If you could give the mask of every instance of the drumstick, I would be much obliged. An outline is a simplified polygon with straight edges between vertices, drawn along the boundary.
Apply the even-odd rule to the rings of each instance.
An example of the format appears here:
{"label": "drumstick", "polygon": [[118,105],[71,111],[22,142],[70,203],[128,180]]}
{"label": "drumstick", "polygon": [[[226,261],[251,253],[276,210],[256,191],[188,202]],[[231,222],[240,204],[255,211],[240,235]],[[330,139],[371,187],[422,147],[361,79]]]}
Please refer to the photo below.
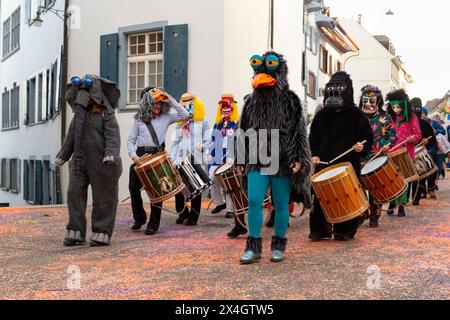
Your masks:
{"label": "drumstick", "polygon": [[389,153],[403,145],[407,143],[408,141],[406,140],[401,143],[395,146],[391,149],[390,148]]}
{"label": "drumstick", "polygon": [[[352,152],[354,150],[353,147],[352,148],[342,154],[331,161],[328,163],[331,164],[348,154]],[[368,142],[365,140],[360,144],[364,144]]]}
{"label": "drumstick", "polygon": [[384,150],[383,149],[384,147],[388,147],[392,144],[390,143],[386,144],[388,145],[383,146],[383,148],[367,162],[366,163],[366,164],[371,162],[372,160],[376,159],[379,155],[383,153]]}

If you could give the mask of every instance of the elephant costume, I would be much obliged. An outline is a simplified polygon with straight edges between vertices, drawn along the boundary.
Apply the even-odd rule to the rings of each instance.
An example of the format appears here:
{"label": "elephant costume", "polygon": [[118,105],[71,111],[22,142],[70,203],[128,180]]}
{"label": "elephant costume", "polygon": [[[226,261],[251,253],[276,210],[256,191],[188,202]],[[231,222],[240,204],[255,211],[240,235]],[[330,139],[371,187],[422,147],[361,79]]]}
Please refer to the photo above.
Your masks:
{"label": "elephant costume", "polygon": [[69,166],[70,170],[70,176],[68,192],[68,200],[69,222],[67,226],[67,232],[64,243],[67,246],[81,245],[85,243],[87,225],[86,212],[88,185],[92,188],[93,203],[92,218],[92,235],[90,239],[92,246],[109,245],[115,223],[118,200],[118,181],[122,171],[122,163],[120,157],[120,131],[115,115],[115,111],[120,95],[120,91],[115,83],[103,78],[93,75],[86,75],[82,80],[77,77],[73,77],[66,90],[66,98],[74,113],[67,137],[56,159],[56,164],[61,166],[71,158]]}

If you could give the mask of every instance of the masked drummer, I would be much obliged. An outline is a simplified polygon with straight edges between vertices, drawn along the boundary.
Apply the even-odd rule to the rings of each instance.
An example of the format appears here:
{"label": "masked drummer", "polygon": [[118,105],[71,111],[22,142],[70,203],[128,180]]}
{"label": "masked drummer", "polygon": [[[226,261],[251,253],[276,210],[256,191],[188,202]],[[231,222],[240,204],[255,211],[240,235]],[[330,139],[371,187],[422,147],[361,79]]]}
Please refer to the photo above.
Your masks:
{"label": "masked drummer", "polygon": [[[395,126],[391,117],[383,110],[384,100],[381,91],[377,86],[367,85],[361,89],[360,109],[364,112],[368,119],[373,132],[374,138],[372,147],[366,160],[372,159],[375,156],[381,152],[385,154],[395,145],[397,140]],[[378,227],[378,222],[381,215],[381,207],[375,204],[371,196],[369,195],[370,208],[369,213],[365,213],[364,218],[370,218],[369,226],[372,228]]]}
{"label": "masked drummer", "polygon": [[[424,139],[422,141],[431,157],[435,160],[436,154],[436,145],[437,143],[435,133],[431,124],[427,121],[422,118],[422,101],[419,97],[411,99],[412,112],[418,117],[421,132]],[[436,186],[436,182],[438,177],[438,173],[437,171],[428,177],[419,181],[419,191],[415,194],[415,198],[413,200],[413,205],[416,206],[420,205],[420,200],[423,195],[426,197],[426,194],[429,193],[431,198],[437,199],[435,194]]]}
{"label": "masked drummer", "polygon": [[[142,185],[134,169],[134,166],[141,164],[141,158],[145,155],[157,153],[165,149],[165,139],[167,131],[170,125],[188,118],[189,114],[175,99],[168,94],[156,88],[148,87],[142,93],[138,112],[136,115],[127,144],[128,153],[133,162],[130,168],[129,186],[133,215],[135,221],[132,227],[132,231],[139,231],[147,220],[147,215],[143,205],[141,194]],[[162,204],[152,205],[150,219],[145,232],[146,235],[154,235],[158,230],[160,225],[161,211]],[[173,107],[177,112],[170,112]]]}
{"label": "masked drummer", "polygon": [[[397,137],[397,142],[396,146],[402,144],[407,149],[409,157],[414,161],[415,157],[415,146],[422,140],[422,135],[419,122],[417,116],[412,112],[412,108],[409,97],[403,89],[400,89],[387,94],[386,98],[388,102],[387,112],[391,117],[393,119]],[[412,189],[412,183],[410,183],[408,189],[403,196],[390,204],[387,214],[389,215],[393,215],[395,206],[399,204],[398,211],[398,217],[405,217],[406,214],[404,205],[409,202],[409,196]]]}
{"label": "masked drummer", "polygon": [[[366,115],[355,105],[352,80],[346,72],[338,72],[332,76],[325,89],[324,108],[316,114],[311,126],[310,144],[313,157],[313,161],[316,165],[316,173],[327,167],[319,162],[329,162],[353,147],[354,151],[336,161],[333,165],[350,161],[359,179],[360,177],[362,159],[368,155],[372,147],[373,141],[373,133]],[[353,239],[356,234],[359,223],[358,218],[334,225],[334,229],[326,220],[318,199],[315,197],[313,209],[310,214],[310,239],[314,241],[331,238],[333,232],[335,240],[346,241]]]}
{"label": "masked drummer", "polygon": [[247,233],[247,230],[238,222],[237,218],[245,225],[244,213],[238,216],[234,216],[234,208],[230,196],[226,195],[220,184],[215,177],[215,171],[226,162],[228,151],[228,145],[234,134],[237,123],[239,119],[239,114],[238,105],[232,94],[223,94],[218,105],[217,114],[211,138],[211,143],[210,154],[208,158],[209,166],[209,176],[213,184],[211,188],[211,196],[213,203],[217,206],[212,210],[211,214],[218,214],[226,209],[226,218],[234,218],[235,226],[228,234],[228,238],[236,238]]}
{"label": "masked drummer", "polygon": [[[211,134],[208,123],[204,118],[206,113],[202,100],[191,93],[185,93],[181,98],[180,103],[189,115],[188,118],[178,123],[176,130],[173,137],[173,141],[170,156],[172,160],[175,164],[179,164],[184,161],[188,160],[196,170],[205,170]],[[197,224],[201,210],[201,206],[202,194],[200,193],[191,200],[191,206],[190,210],[185,204],[185,196],[181,193],[176,196],[176,206],[179,217],[176,224],[183,224],[186,226],[193,226]]]}

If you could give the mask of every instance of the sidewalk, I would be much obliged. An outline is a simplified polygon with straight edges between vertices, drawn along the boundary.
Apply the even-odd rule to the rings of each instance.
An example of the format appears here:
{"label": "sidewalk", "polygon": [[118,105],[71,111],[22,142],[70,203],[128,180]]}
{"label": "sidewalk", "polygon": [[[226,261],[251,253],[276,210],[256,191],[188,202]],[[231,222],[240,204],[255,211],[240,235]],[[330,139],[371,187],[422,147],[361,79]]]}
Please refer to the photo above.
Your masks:
{"label": "sidewalk", "polygon": [[[130,232],[132,222],[129,204],[120,206],[112,246],[105,248],[66,248],[62,246],[67,215],[65,207],[10,208],[0,209],[0,299],[254,299],[450,299],[450,179],[440,182],[439,200],[423,200],[421,207],[408,207],[406,218],[382,216],[379,229],[369,229],[366,223],[359,231],[355,240],[347,243],[332,241],[313,243],[308,240],[309,224],[307,216],[292,221],[288,235],[287,260],[280,264],[269,263],[271,230],[263,230],[263,261],[253,266],[239,266],[238,261],[244,250],[245,239],[230,240],[225,237],[232,226],[232,219],[225,219],[223,214],[216,216],[206,215],[201,218],[199,227],[175,226],[175,216],[169,213],[163,215],[160,233],[152,237]],[[80,289],[70,290],[78,284],[76,276],[69,277],[72,270],[80,270]]]}

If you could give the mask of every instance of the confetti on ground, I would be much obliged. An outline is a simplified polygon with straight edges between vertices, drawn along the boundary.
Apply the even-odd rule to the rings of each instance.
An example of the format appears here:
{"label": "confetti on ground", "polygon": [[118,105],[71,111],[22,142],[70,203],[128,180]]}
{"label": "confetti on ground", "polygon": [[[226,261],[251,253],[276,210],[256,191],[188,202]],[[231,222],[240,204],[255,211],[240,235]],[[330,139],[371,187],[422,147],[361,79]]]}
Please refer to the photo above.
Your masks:
{"label": "confetti on ground", "polygon": [[176,217],[168,213],[163,216],[160,232],[154,236],[145,236],[143,232],[133,233],[129,230],[132,224],[130,205],[121,205],[111,247],[93,249],[88,246],[68,248],[62,246],[67,213],[66,207],[5,208],[0,210],[0,299],[246,299],[258,300],[265,299],[450,299],[450,179],[440,182],[439,200],[423,199],[421,207],[409,207],[405,218],[382,216],[379,229],[369,229],[366,222],[360,229],[355,240],[347,243],[328,241],[313,243],[308,240],[308,216],[292,221],[288,234],[287,259],[283,264],[270,263],[270,238],[273,230],[265,229],[263,233],[263,261],[253,266],[239,266],[238,261],[244,250],[245,239],[229,240],[226,235],[232,227],[232,219],[225,219],[224,214],[202,216],[200,225],[195,227],[176,226]]}

